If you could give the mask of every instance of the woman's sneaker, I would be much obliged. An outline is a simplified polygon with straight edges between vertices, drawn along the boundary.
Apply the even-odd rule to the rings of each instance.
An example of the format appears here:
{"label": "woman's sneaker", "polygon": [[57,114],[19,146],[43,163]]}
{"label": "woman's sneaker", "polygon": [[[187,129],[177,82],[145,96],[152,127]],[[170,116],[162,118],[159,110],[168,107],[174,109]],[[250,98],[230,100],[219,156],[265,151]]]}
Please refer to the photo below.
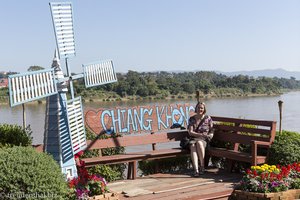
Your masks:
{"label": "woman's sneaker", "polygon": [[204,167],[200,167],[199,171],[199,175],[203,175],[205,172],[205,168]]}
{"label": "woman's sneaker", "polygon": [[193,177],[199,177],[200,173],[198,172],[194,172]]}

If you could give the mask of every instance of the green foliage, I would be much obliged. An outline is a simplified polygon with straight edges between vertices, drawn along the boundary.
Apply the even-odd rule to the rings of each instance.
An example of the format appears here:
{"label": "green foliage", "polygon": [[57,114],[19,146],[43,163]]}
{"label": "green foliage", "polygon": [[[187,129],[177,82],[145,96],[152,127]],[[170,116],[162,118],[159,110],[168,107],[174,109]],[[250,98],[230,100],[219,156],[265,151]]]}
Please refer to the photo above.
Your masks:
{"label": "green foliage", "polygon": [[9,93],[8,88],[0,88],[0,96],[2,97],[6,97],[7,98]]}
{"label": "green foliage", "polygon": [[275,139],[275,140],[270,149],[270,154],[268,162],[270,164],[277,164],[284,165],[300,161],[300,134],[296,132],[284,131],[282,131],[282,134],[277,133]]}
{"label": "green foliage", "polygon": [[295,79],[273,78],[261,77],[257,78],[241,75],[230,77],[214,72],[207,71],[189,72],[178,73],[159,71],[161,72],[138,72],[129,70],[127,74],[117,73],[118,82],[112,84],[100,86],[93,89],[86,89],[83,87],[81,82],[76,83],[75,89],[78,94],[87,97],[98,96],[102,99],[106,99],[112,95],[108,93],[118,94],[118,97],[124,98],[129,96],[134,97],[146,97],[151,96],[158,99],[162,96],[165,97],[169,95],[176,96],[174,95],[186,96],[192,94],[197,90],[200,90],[202,96],[208,95],[218,97],[241,96],[245,96],[253,94],[276,94],[280,93],[281,89],[300,89],[300,81]]}
{"label": "green foliage", "polygon": [[29,198],[19,198],[22,199],[59,199],[63,200],[68,191],[67,185],[64,177],[58,164],[54,161],[52,157],[44,153],[39,153],[35,151],[32,147],[23,147],[16,146],[9,148],[0,148],[0,194],[2,194],[2,199],[18,199],[15,197],[11,198],[4,195],[27,195]]}
{"label": "green foliage", "polygon": [[121,164],[117,165],[99,165],[89,168],[88,170],[90,174],[101,174],[102,178],[103,177],[109,182],[117,180],[122,179],[122,175],[125,169],[125,165]]}
{"label": "green foliage", "polygon": [[24,130],[21,126],[8,124],[0,124],[0,146],[6,146],[4,145],[13,146],[15,145],[20,146],[28,146],[32,144],[32,139],[31,134],[32,132],[30,126],[29,126],[25,129]]}
{"label": "green foliage", "polygon": [[179,171],[183,171],[189,168],[191,165],[190,157],[188,156],[182,156],[180,157],[172,158],[168,158],[159,160],[141,161],[139,163],[139,168],[142,172],[143,175],[146,175],[155,173],[155,170],[157,166],[161,173],[169,173]]}
{"label": "green foliage", "polygon": [[[107,181],[114,181],[123,178],[123,174],[125,170],[126,166],[125,164],[116,164],[114,165],[100,165],[94,166],[88,169],[89,172],[93,174],[99,174],[104,177]],[[83,155],[82,157],[85,158],[97,157],[101,155],[105,156],[106,155],[113,155],[120,154],[125,152],[125,148],[123,147],[119,147],[115,148],[110,148],[102,149],[102,153],[101,151],[96,149],[94,150],[86,150]],[[87,138],[87,139],[91,140],[102,139],[110,137],[119,137],[119,135],[112,134],[114,135],[111,136],[107,136],[109,135],[102,134],[98,136],[87,129],[86,128]]]}
{"label": "green foliage", "polygon": [[46,69],[44,67],[38,66],[31,66],[26,70],[29,71],[36,71]]}
{"label": "green foliage", "polygon": [[300,189],[300,178],[294,178],[291,184],[291,187],[295,189]]}
{"label": "green foliage", "polygon": [[5,102],[9,103],[9,94],[8,87],[4,87],[6,88],[0,88],[0,102]]}
{"label": "green foliage", "polygon": [[[163,71],[157,72],[138,72],[130,70],[126,73],[117,73],[118,82],[104,85],[92,88],[85,88],[83,80],[75,80],[74,83],[75,94],[83,97],[87,101],[93,101],[96,99],[102,99],[105,101],[118,98],[138,99],[137,97],[145,98],[150,97],[153,99],[164,99],[170,95],[173,97],[180,95],[180,97],[185,97],[191,94],[194,94],[196,90],[201,91],[201,97],[209,96],[218,97],[245,96],[253,94],[260,94],[264,95],[269,94],[279,94],[284,89],[300,89],[300,81],[292,77],[290,79],[282,78],[274,78],[260,77],[256,78],[243,75],[239,75],[230,77],[211,71],[185,72],[181,73],[167,72]],[[32,71],[43,69],[40,66],[32,66],[27,70]],[[7,97],[7,94],[3,95],[0,93],[0,97]],[[4,99],[0,98],[3,103]]]}

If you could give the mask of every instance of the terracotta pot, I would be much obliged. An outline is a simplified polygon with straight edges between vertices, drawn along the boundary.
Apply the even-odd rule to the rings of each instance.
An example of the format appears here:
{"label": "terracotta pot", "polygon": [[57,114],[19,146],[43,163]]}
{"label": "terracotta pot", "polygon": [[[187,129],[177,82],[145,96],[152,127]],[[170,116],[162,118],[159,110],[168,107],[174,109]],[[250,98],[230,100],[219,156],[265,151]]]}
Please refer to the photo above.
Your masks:
{"label": "terracotta pot", "polygon": [[271,193],[261,193],[249,192],[238,190],[236,190],[231,194],[230,199],[233,200],[274,200],[292,200],[300,198],[300,189],[292,189],[283,192]]}
{"label": "terracotta pot", "polygon": [[89,197],[88,200],[118,200],[120,199],[117,193],[105,193],[105,194],[93,196],[94,197]]}

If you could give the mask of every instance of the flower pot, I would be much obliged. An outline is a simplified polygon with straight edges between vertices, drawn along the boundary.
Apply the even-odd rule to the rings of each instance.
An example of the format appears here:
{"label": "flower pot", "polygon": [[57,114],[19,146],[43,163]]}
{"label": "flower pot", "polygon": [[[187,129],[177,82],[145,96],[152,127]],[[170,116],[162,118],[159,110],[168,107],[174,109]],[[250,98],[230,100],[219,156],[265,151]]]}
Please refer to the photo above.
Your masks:
{"label": "flower pot", "polygon": [[100,195],[96,195],[92,197],[89,197],[88,200],[118,200],[120,199],[117,193],[107,193]]}
{"label": "flower pot", "polygon": [[292,200],[300,198],[300,189],[293,189],[285,191],[274,193],[259,193],[236,190],[231,194],[230,199],[233,200],[274,200],[283,200],[281,199],[288,200]]}

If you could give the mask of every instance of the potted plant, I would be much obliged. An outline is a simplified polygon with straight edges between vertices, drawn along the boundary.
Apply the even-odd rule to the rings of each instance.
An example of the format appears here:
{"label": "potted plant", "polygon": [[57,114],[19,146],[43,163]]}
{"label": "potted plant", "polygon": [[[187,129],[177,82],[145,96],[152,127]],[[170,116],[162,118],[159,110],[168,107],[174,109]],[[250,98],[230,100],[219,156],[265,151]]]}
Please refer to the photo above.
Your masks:
{"label": "potted plant", "polygon": [[261,166],[253,166],[245,172],[245,174],[242,179],[236,187],[235,190],[231,196],[231,199],[254,199],[263,200],[267,199],[271,200],[287,198],[290,199],[300,198],[300,163],[294,163],[286,166],[273,165],[269,165],[265,164]]}

